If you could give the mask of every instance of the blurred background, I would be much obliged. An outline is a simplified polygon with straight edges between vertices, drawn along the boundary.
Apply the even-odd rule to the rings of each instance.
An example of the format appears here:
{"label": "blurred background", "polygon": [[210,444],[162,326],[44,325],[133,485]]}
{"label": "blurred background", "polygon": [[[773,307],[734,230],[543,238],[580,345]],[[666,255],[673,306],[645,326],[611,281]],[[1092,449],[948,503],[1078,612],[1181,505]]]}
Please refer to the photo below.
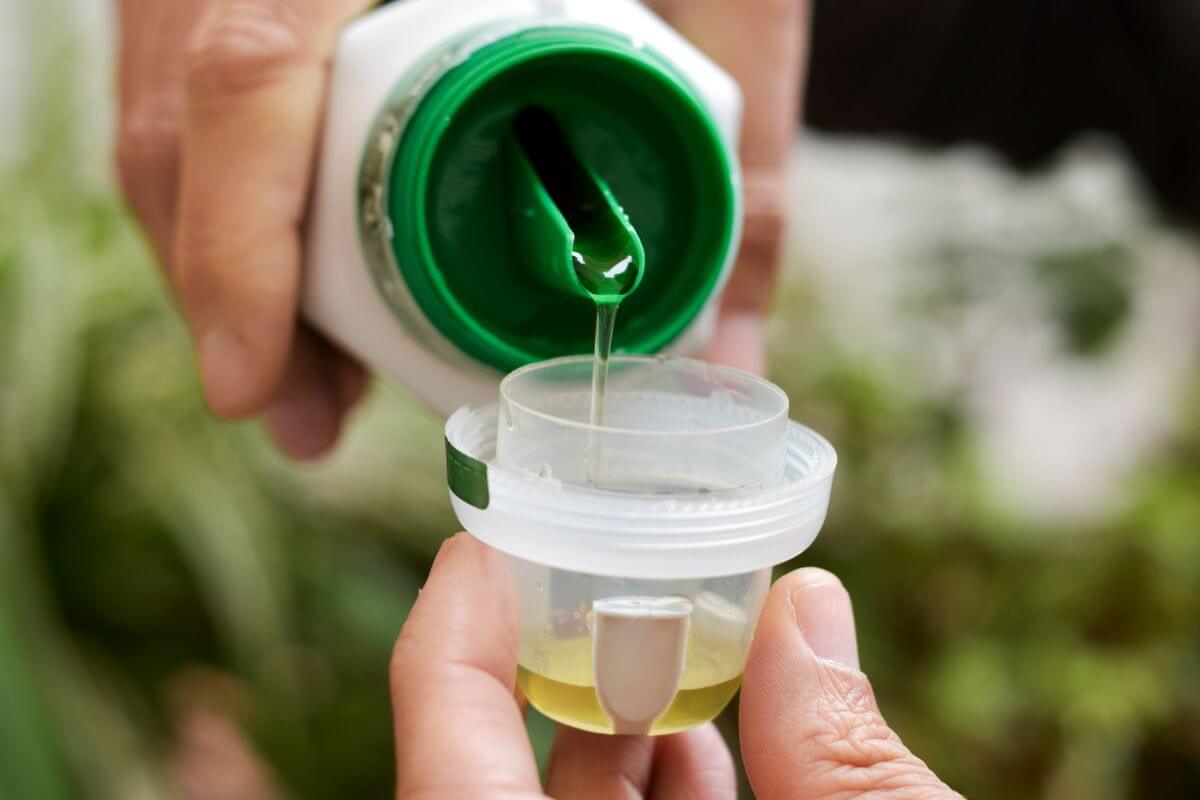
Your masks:
{"label": "blurred background", "polygon": [[[809,132],[798,146],[792,243],[771,323],[771,376],[791,393],[793,416],[828,434],[842,457],[830,517],[821,538],[801,560],[837,571],[855,599],[863,659],[885,714],[909,746],[964,795],[985,798],[1196,797],[1200,783],[1200,247],[1181,225],[1168,223],[1121,140],[1092,135],[1055,144],[1032,173],[1019,174],[982,146],[923,151],[898,139]],[[204,411],[188,343],[145,247],[115,192],[109,168],[111,9],[103,0],[0,1],[0,339],[0,796],[7,800],[75,798],[386,798],[393,791],[387,656],[439,542],[455,529],[444,490],[441,422],[394,389],[377,383],[336,455],[320,467],[298,468],[274,453],[256,424],[218,424]],[[554,727],[532,715],[530,733],[543,759]],[[817,122],[830,99],[813,94]]]}

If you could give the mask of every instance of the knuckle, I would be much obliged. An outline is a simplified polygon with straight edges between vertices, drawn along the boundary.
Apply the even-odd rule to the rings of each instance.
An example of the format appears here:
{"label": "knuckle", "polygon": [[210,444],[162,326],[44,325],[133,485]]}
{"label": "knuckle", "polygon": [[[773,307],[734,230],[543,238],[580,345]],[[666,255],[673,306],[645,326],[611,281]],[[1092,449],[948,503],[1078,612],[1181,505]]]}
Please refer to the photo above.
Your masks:
{"label": "knuckle", "polygon": [[870,793],[881,793],[891,797],[892,793],[924,782],[927,771],[923,764],[912,755],[882,721],[862,720],[853,723],[847,720],[835,730],[831,731],[815,743],[819,756],[813,761],[813,778],[820,788],[813,793],[817,796],[835,796],[841,792],[854,797]]}
{"label": "knuckle", "polygon": [[766,269],[773,268],[781,255],[787,227],[787,215],[783,209],[752,209],[748,207],[744,216],[742,242],[740,256],[746,260],[751,260],[761,264]]}
{"label": "knuckle", "polygon": [[283,74],[308,57],[301,16],[294,4],[277,0],[232,0],[221,5],[203,24],[189,46],[185,56],[187,85],[190,93],[211,94],[220,96],[250,92],[275,82]]}
{"label": "knuckle", "polygon": [[760,313],[767,307],[778,268],[782,259],[787,230],[788,204],[784,177],[780,170],[769,170],[759,174],[747,170],[744,188],[743,228],[736,271],[726,290],[725,305],[729,308]]}
{"label": "knuckle", "polygon": [[812,755],[814,787],[811,795],[819,797],[838,797],[879,796],[891,799],[940,796],[945,788],[919,759],[911,753],[878,712],[869,683],[858,675],[830,675],[823,707],[818,715],[822,722],[810,731],[807,746]]}
{"label": "knuckle", "polygon": [[820,733],[817,743],[820,749],[822,760],[839,768],[866,770],[890,763],[907,755],[907,750],[878,715],[850,710],[845,710],[835,715],[828,727]]}
{"label": "knuckle", "polygon": [[414,667],[421,664],[422,644],[404,628],[394,643],[389,663],[389,675],[394,713],[400,718],[411,711],[407,703],[407,694],[404,690],[407,681],[411,680]]}
{"label": "knuckle", "polygon": [[748,217],[777,221],[781,222],[786,219],[789,206],[789,200],[786,173],[783,165],[768,164],[762,167],[747,166],[745,170],[743,191],[745,212]]}
{"label": "knuckle", "polygon": [[749,11],[754,14],[764,15],[773,20],[784,20],[794,18],[809,4],[810,0],[745,0]]}
{"label": "knuckle", "polygon": [[[808,6],[811,0],[744,0],[736,6],[739,15],[746,18],[763,17],[772,20],[784,20],[796,17],[800,11]],[[681,14],[688,10],[689,0],[650,0],[647,4],[658,14],[669,21],[677,20]]]}
{"label": "knuckle", "polygon": [[428,644],[413,625],[404,624],[393,646],[390,662],[390,667],[393,675],[398,677],[408,674],[416,666],[423,662],[428,652]]}
{"label": "knuckle", "polygon": [[243,231],[236,229],[222,231],[207,223],[202,212],[185,208],[176,237],[177,275],[180,291],[187,295],[196,297],[217,292],[213,284],[215,277],[211,272],[210,265],[232,263],[238,263],[231,257],[230,241],[240,241],[244,235]]}
{"label": "knuckle", "polygon": [[177,153],[180,128],[178,103],[169,98],[149,97],[137,101],[120,119],[114,155],[118,174],[128,191],[129,185],[139,177],[144,170],[171,167]]}
{"label": "knuckle", "polygon": [[868,767],[876,763],[890,761],[894,757],[907,751],[890,729],[877,710],[872,689],[865,677],[829,668],[823,678],[823,685],[819,697],[819,714],[822,724],[814,728],[813,735],[822,757],[827,761],[842,765],[858,767]]}
{"label": "knuckle", "polygon": [[391,667],[394,672],[401,671],[403,667],[408,661],[413,650],[414,646],[413,638],[406,627],[401,629],[400,633],[393,645],[390,661]]}
{"label": "knuckle", "polygon": [[748,170],[744,185],[744,247],[757,251],[763,251],[764,256],[776,256],[786,231],[789,208],[789,200],[785,177],[781,169],[771,169],[758,174]]}

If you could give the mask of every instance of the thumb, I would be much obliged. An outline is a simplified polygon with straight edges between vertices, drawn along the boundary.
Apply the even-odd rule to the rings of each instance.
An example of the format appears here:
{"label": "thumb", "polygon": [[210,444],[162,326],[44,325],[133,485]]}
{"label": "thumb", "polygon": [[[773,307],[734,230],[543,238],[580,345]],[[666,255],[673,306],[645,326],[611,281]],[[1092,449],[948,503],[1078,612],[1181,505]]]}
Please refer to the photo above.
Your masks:
{"label": "thumb", "polygon": [[867,678],[859,669],[852,607],[848,593],[832,573],[809,567],[785,576],[772,588],[758,626],[745,672],[740,704],[740,736],[745,764],[756,796],[765,800],[799,797],[815,800],[869,796],[878,800],[921,797],[939,800],[961,797],[939,780],[921,760],[910,752],[882,718]]}

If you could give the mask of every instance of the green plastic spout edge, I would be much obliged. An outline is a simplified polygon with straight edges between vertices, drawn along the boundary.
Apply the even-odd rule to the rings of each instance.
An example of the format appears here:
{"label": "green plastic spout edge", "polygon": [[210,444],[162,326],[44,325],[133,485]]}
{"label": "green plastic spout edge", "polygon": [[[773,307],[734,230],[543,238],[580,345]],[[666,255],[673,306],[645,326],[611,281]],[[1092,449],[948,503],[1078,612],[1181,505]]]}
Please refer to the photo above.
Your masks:
{"label": "green plastic spout edge", "polygon": [[514,254],[531,276],[549,288],[590,299],[598,305],[616,305],[640,286],[645,268],[645,251],[637,232],[606,182],[584,161],[559,128],[552,115],[542,109],[532,108],[522,111],[505,143],[505,184]]}

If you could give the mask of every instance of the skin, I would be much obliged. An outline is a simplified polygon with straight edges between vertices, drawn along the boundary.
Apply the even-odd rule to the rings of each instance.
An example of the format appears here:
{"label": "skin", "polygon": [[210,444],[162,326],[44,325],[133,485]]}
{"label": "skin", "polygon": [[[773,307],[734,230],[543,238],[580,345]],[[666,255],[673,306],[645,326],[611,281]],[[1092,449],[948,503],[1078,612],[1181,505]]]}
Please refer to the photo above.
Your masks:
{"label": "skin", "polygon": [[[701,800],[735,797],[735,770],[729,751],[712,724],[669,737],[604,736],[560,727],[542,784],[524,726],[524,704],[515,685],[518,650],[518,596],[502,556],[464,533],[445,541],[394,648],[390,671],[399,800],[474,798],[641,798]],[[740,739],[743,760],[758,799],[962,800],[905,747],[880,714],[867,678],[859,669],[853,613],[849,596],[833,574],[809,567],[785,576],[772,588],[762,613],[745,669],[740,702]],[[237,683],[217,673],[199,673],[181,677],[174,692],[177,721],[172,769],[185,796],[199,800],[251,797],[263,800],[285,797],[237,726]]]}
{"label": "skin", "polygon": [[[320,458],[335,444],[348,413],[364,393],[363,369],[297,320],[302,227],[316,149],[329,55],[341,26],[374,4],[359,0],[124,0],[120,4],[119,122],[116,161],[123,189],[155,252],[190,328],[208,405],[216,415],[233,420],[261,416],[280,449],[296,459]],[[764,367],[763,322],[784,231],[787,153],[796,129],[808,18],[807,3],[800,0],[658,0],[649,4],[731,73],[745,90],[745,121],[741,144],[746,200],[745,239],[722,306],[717,333],[707,357],[759,373]]]}
{"label": "skin", "polygon": [[[712,724],[667,737],[605,736],[559,727],[543,788],[524,727],[522,708],[515,694],[518,641],[517,594],[501,555],[464,533],[446,541],[396,644],[391,665],[391,688],[395,725],[398,797],[407,800],[430,798],[641,798],[702,800],[735,797],[735,771],[730,754]],[[741,697],[740,738],[751,783],[759,800],[856,798],[945,800],[960,798],[907,749],[881,716],[866,676],[859,670],[853,616],[848,594],[833,574],[807,567],[781,578],[770,591],[747,663]]]}

